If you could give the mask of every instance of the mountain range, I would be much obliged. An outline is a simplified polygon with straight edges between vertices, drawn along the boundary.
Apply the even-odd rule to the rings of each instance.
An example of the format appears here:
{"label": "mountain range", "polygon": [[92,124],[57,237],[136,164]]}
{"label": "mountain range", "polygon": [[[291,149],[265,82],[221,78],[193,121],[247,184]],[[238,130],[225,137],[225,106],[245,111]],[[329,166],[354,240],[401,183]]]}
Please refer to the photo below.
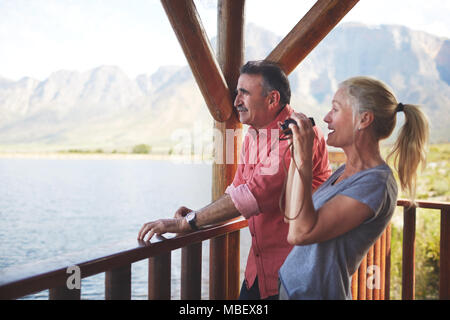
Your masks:
{"label": "mountain range", "polygon": [[[213,122],[190,70],[188,66],[162,66],[153,75],[143,74],[131,79],[118,66],[101,66],[84,72],[62,70],[52,73],[44,82],[27,77],[14,81],[0,77],[0,151],[21,151],[87,149],[121,150],[128,151],[136,144],[149,144],[154,152],[166,152],[180,144],[180,139],[187,135],[196,138],[202,132],[208,132],[207,137],[200,137],[207,142]],[[427,33],[393,25],[369,26],[360,24],[348,23],[336,27],[289,76],[292,94],[291,105],[297,110],[314,117],[326,133],[325,124],[321,121],[329,109],[332,97],[339,82],[356,75],[366,75],[376,77],[391,86],[400,102],[420,104],[431,121],[431,142],[450,142],[450,39],[435,36]],[[252,23],[246,26],[245,46],[245,60],[264,59],[282,38]]]}

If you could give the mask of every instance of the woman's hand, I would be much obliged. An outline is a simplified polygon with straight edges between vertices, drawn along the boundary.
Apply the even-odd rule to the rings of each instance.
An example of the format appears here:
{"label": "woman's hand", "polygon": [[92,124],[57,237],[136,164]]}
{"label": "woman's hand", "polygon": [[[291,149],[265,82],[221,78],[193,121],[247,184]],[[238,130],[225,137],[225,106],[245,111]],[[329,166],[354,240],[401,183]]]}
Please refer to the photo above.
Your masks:
{"label": "woman's hand", "polygon": [[291,124],[289,126],[293,134],[291,139],[293,144],[294,149],[292,157],[293,157],[297,168],[299,171],[303,167],[307,167],[309,168],[302,173],[307,174],[312,177],[312,166],[313,150],[314,140],[316,135],[310,120],[307,116],[301,113],[294,113],[290,117],[297,122],[297,125]]}

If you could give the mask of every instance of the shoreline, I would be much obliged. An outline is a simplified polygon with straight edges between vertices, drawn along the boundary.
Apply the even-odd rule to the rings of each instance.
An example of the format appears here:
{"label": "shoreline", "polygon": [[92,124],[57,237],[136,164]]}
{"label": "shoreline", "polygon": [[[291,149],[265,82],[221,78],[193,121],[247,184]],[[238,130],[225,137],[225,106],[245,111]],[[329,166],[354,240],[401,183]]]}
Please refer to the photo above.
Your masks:
{"label": "shoreline", "polygon": [[203,157],[200,155],[187,156],[181,155],[148,154],[116,153],[83,153],[49,152],[0,152],[0,159],[112,159],[110,160],[118,159],[141,160],[155,160],[181,162],[192,162],[196,163],[203,162],[211,162],[210,157]]}

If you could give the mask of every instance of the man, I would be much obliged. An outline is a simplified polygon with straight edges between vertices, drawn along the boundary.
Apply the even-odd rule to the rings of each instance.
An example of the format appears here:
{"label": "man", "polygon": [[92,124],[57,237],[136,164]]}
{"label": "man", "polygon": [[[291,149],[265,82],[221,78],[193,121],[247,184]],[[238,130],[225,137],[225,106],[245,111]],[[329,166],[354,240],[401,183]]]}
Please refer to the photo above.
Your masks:
{"label": "man", "polygon": [[[174,219],[164,219],[144,224],[137,237],[142,240],[147,236],[148,240],[155,234],[169,232],[178,233],[196,230],[201,227],[232,219],[241,215],[247,218],[252,239],[252,243],[247,262],[244,281],[241,290],[240,299],[275,299],[278,295],[278,271],[293,246],[287,243],[288,224],[284,223],[284,216],[279,205],[286,176],[285,167],[288,168],[290,163],[290,154],[287,140],[279,140],[280,134],[279,123],[289,118],[293,111],[289,105],[291,92],[288,79],[284,73],[276,64],[266,61],[250,61],[241,68],[234,105],[239,115],[240,122],[250,126],[244,141],[239,163],[233,182],[227,189],[222,197],[202,209],[195,211],[182,207],[177,210]],[[313,160],[313,188],[315,189],[331,175],[325,141],[319,128],[315,127],[316,135]]]}

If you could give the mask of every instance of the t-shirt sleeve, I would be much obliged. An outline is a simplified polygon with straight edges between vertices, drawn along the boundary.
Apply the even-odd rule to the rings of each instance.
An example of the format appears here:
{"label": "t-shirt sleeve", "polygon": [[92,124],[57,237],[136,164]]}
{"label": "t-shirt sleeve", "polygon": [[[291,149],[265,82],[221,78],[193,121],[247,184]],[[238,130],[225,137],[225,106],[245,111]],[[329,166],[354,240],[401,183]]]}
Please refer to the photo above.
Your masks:
{"label": "t-shirt sleeve", "polygon": [[373,174],[364,175],[358,179],[353,182],[350,186],[341,192],[341,194],[352,198],[365,204],[373,211],[374,215],[369,219],[365,222],[368,222],[376,218],[385,201],[386,201],[387,193],[386,176],[381,173],[371,173]]}

